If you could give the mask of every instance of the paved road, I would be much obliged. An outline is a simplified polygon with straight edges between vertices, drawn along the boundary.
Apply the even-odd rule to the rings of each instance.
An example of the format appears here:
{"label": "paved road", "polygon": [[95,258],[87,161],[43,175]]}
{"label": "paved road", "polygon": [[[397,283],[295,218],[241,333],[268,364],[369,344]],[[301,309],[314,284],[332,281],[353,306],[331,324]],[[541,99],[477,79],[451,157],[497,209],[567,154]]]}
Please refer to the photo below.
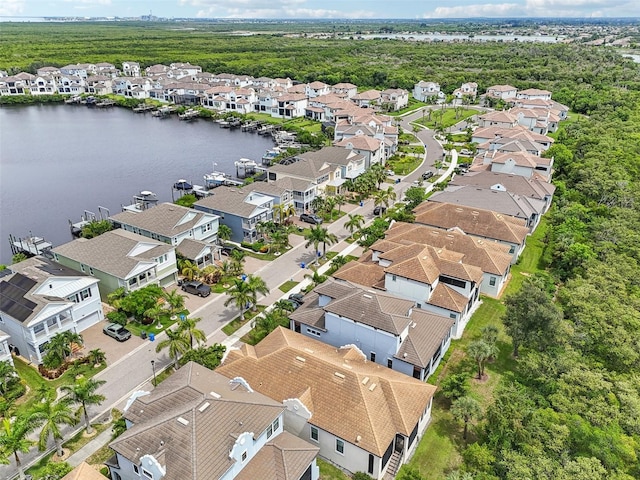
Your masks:
{"label": "paved road", "polygon": [[[90,408],[90,415],[94,421],[106,418],[112,408],[122,409],[133,392],[142,389],[153,378],[152,361],[154,361],[156,374],[172,363],[165,351],[156,354],[155,349],[158,341],[163,339],[165,334],[159,334],[154,342],[148,341],[137,347],[94,377],[107,382],[97,391],[107,398],[99,407]],[[309,270],[300,268],[301,263],[308,265],[314,261],[314,252],[304,247],[304,241],[260,269],[255,273],[265,280],[271,293],[259,301],[264,304],[270,304],[278,300],[283,294],[277,287],[289,279],[300,281]],[[220,343],[227,337],[220,329],[239,314],[234,307],[227,307],[223,305],[227,297],[220,294],[192,313],[192,316],[202,318],[199,327],[207,334],[208,344]],[[393,185],[399,199],[407,188],[420,176],[427,167],[432,167],[435,162],[442,159],[443,148],[433,137],[433,131],[424,129],[418,132],[417,137],[426,145],[426,152],[422,164],[415,172],[404,177],[400,183]],[[329,231],[337,235],[339,243],[327,250],[340,252],[350,245],[343,240],[350,235],[343,224],[349,219],[346,215],[328,226]],[[361,213],[369,223],[374,219],[373,211],[374,205],[372,200],[367,200],[362,207],[357,206],[349,213]],[[42,454],[33,449],[30,453],[21,455],[21,461],[25,467],[38,460]],[[9,479],[17,475],[13,460],[9,466],[0,466],[0,478]],[[401,123],[403,129],[412,132],[411,121],[422,117],[422,111],[403,117]]]}

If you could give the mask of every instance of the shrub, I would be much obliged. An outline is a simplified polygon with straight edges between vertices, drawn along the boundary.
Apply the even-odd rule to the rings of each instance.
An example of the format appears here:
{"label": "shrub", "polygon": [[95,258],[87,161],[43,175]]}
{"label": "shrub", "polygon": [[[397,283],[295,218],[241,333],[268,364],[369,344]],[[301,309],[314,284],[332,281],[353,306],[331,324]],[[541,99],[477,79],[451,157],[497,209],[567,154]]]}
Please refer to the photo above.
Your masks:
{"label": "shrub", "polygon": [[127,314],[121,311],[112,311],[106,314],[107,319],[111,322],[121,324],[119,325],[125,326],[127,323],[128,319]]}
{"label": "shrub", "polygon": [[259,250],[260,253],[267,253],[269,249],[270,248],[266,245],[264,245],[260,247]]}

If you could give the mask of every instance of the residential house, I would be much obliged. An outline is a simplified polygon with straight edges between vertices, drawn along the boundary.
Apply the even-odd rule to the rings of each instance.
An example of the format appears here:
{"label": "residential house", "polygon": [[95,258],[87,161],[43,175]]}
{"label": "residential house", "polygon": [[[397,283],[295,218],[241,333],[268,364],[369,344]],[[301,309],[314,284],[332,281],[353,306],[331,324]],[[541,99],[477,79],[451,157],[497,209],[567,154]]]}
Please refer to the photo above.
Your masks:
{"label": "residential house", "polygon": [[168,66],[160,64],[157,64],[150,66],[145,69],[146,76],[166,76],[170,69]]}
{"label": "residential house", "polygon": [[61,73],[59,68],[57,67],[50,66],[47,66],[39,68],[36,71],[36,75],[39,76],[53,76],[54,78],[60,76]]}
{"label": "residential house", "polygon": [[474,82],[469,82],[467,83],[463,83],[460,88],[455,89],[453,93],[454,102],[460,104],[465,99],[475,100],[477,93],[477,89],[478,85]]}
{"label": "residential house", "polygon": [[94,467],[83,461],[69,473],[61,478],[60,480],[104,480],[105,477]]}
{"label": "residential house", "polygon": [[[306,152],[298,155],[298,159],[313,162],[317,171],[322,173],[328,166],[329,174],[329,178],[324,181],[318,181],[318,187],[319,191],[324,191],[330,195],[339,194],[343,193],[344,189],[343,184],[348,180],[353,180],[365,172],[367,166],[365,156],[354,150],[337,146],[325,147],[317,151]],[[316,177],[317,180],[325,177]]]}
{"label": "residential house", "polygon": [[219,220],[218,216],[169,203],[162,203],[156,206],[140,211],[125,211],[111,216],[110,220],[114,223],[114,226],[175,246],[179,245],[181,241],[188,238],[213,243],[217,242],[217,236]]}
{"label": "residential house", "polygon": [[84,64],[71,64],[60,68],[61,75],[76,77],[80,77],[82,79],[86,79],[89,75],[93,75],[97,74],[97,68],[95,64],[82,63]]}
{"label": "residential house", "polygon": [[128,401],[123,414],[128,429],[108,445],[116,453],[106,463],[110,470],[112,480],[137,480],[141,479],[166,480],[254,480],[259,478],[290,480],[318,480],[319,474],[316,458],[319,448],[315,445],[299,438],[284,430],[286,406],[252,389],[252,385],[238,375],[231,379],[190,361],[150,392],[137,390]]}
{"label": "residential house", "polygon": [[13,366],[14,364],[9,343],[10,335],[1,330],[0,331],[0,362],[7,362]]}
{"label": "residential house", "polygon": [[360,107],[367,108],[371,108],[375,106],[379,106],[381,99],[381,92],[375,89],[371,89],[354,95],[351,99],[354,103]]}
{"label": "residential house", "polygon": [[483,165],[490,165],[490,172],[518,175],[529,179],[539,177],[550,183],[553,168],[554,157],[546,158],[534,155],[529,152],[520,150],[511,152],[504,152],[500,150],[493,150],[488,152],[484,152],[477,160],[481,160]]}
{"label": "residential house", "polygon": [[425,312],[415,307],[415,302],[379,293],[360,287],[353,283],[332,279],[315,288],[312,293],[306,295],[304,304],[289,316],[291,329],[306,336],[334,346],[354,345],[374,362],[423,381],[434,372],[449,347],[454,319]]}
{"label": "residential house", "polygon": [[472,133],[472,142],[478,143],[478,150],[493,150],[500,149],[503,145],[516,140],[526,147],[526,150],[539,155],[547,149],[553,144],[554,140],[548,136],[530,131],[525,127],[521,125],[509,128],[497,127],[497,126],[478,128]]}
{"label": "residential house", "polygon": [[481,188],[469,185],[456,185],[448,186],[442,191],[436,192],[430,197],[429,201],[446,203],[493,211],[505,215],[524,220],[531,233],[537,226],[545,210],[546,204],[545,200],[522,196],[506,190],[504,186],[496,184],[489,188]]}
{"label": "residential house", "polygon": [[493,211],[445,203],[433,202],[424,202],[413,210],[415,217],[415,223],[430,226],[444,230],[459,231],[475,237],[504,244],[509,246],[509,252],[512,256],[511,264],[516,262],[525,245],[525,241],[529,232],[524,220],[500,214]]}
{"label": "residential house", "polygon": [[224,186],[220,186],[213,190],[211,195],[197,201],[194,205],[194,210],[218,217],[220,223],[229,227],[232,232],[231,240],[238,242],[244,241],[253,242],[258,239],[258,223],[273,221],[274,197],[260,193],[251,189]]}
{"label": "residential house", "polygon": [[299,158],[299,160],[289,164],[277,164],[270,166],[267,173],[269,181],[277,182],[279,186],[291,190],[293,195],[293,203],[297,212],[302,213],[311,209],[311,205],[316,196],[323,194],[326,187],[331,179],[342,180],[341,176],[341,168],[327,163],[314,157],[310,158]]}
{"label": "residential house", "polygon": [[414,98],[419,101],[427,103],[434,103],[439,102],[445,100],[446,96],[440,89],[440,85],[438,83],[426,81],[420,81],[414,85],[413,94]]}
{"label": "residential house", "polygon": [[63,73],[57,81],[57,85],[58,93],[62,94],[73,95],[79,95],[85,92],[85,77],[75,75],[71,75]]}
{"label": "residential house", "polygon": [[374,255],[378,256],[403,244],[417,243],[462,254],[461,263],[475,266],[481,269],[483,273],[483,279],[480,285],[480,292],[494,297],[498,297],[509,278],[512,257],[509,253],[509,246],[476,238],[456,230],[446,231],[432,227],[400,222],[395,222],[387,231],[384,239],[373,244],[370,249],[372,253],[371,259]]}
{"label": "residential house", "polygon": [[118,76],[119,72],[113,64],[106,62],[95,63],[96,70],[95,74],[105,76],[112,78]]}
{"label": "residential house", "polygon": [[17,75],[0,77],[0,96],[7,96],[24,95],[30,93],[31,82],[36,77],[31,75],[33,79],[28,77],[23,78]]}
{"label": "residential house", "polygon": [[376,164],[384,164],[386,159],[385,142],[374,137],[365,135],[357,135],[345,139],[339,142],[334,142],[334,146],[343,148],[355,152],[364,157],[365,161],[365,170]]}
{"label": "residential house", "polygon": [[469,172],[464,175],[457,175],[452,178],[448,185],[453,186],[471,186],[488,189],[502,190],[510,192],[520,196],[535,199],[544,203],[542,214],[547,212],[550,207],[556,187],[552,184],[540,178],[537,175],[527,176],[483,170],[485,171],[473,171]]}
{"label": "residential house", "polygon": [[364,472],[378,480],[387,475],[394,476],[401,465],[411,458],[430,420],[432,398],[436,390],[433,386],[368,360],[354,344],[337,348],[279,327],[256,346],[244,345],[241,350],[231,350],[224,362],[216,371],[228,378],[243,377],[256,391],[285,404],[284,424],[287,431],[318,446],[320,456],[349,472]]}
{"label": "residential house", "polygon": [[543,108],[527,108],[515,107],[510,110],[512,114],[516,116],[519,125],[521,125],[534,132],[545,136],[548,132],[553,132],[557,131],[560,119],[559,116],[553,113],[549,109]]}
{"label": "residential house", "polygon": [[408,106],[408,102],[409,96],[409,92],[403,89],[387,89],[382,91],[380,95],[380,103],[384,110],[389,111],[395,111],[400,110]]}
{"label": "residential house", "polygon": [[306,108],[308,103],[308,99],[304,93],[300,94],[296,93],[288,93],[280,96],[275,99],[277,104],[270,112],[272,117],[290,119],[295,118],[304,117]]}
{"label": "residential house", "polygon": [[102,320],[104,316],[98,288],[98,279],[55,263],[43,257],[36,256],[10,266],[0,278],[0,327],[10,338],[14,353],[25,358],[30,362],[40,364],[47,344],[54,335],[67,331],[79,333]]}
{"label": "residential house", "polygon": [[349,83],[340,83],[333,85],[330,89],[332,93],[339,96],[343,98],[351,99],[355,95],[357,94],[357,86],[353,84]]}
{"label": "residential house", "polygon": [[319,81],[315,81],[305,85],[305,92],[306,96],[310,99],[322,96],[331,93],[331,89],[330,85],[324,83]]}
{"label": "residential house", "polygon": [[185,259],[190,261],[200,269],[203,269],[207,266],[214,264],[215,253],[218,246],[201,241],[188,239],[183,239],[176,248],[176,253],[180,255]]}
{"label": "residential house", "polygon": [[103,75],[92,75],[86,79],[85,84],[85,89],[86,93],[97,95],[105,95],[113,93],[112,82],[112,77],[107,76]]}
{"label": "residential house", "polygon": [[140,64],[137,62],[130,61],[122,62],[122,75],[129,77],[137,77],[141,76]]}
{"label": "residential house", "polygon": [[517,92],[516,98],[519,99],[531,100],[535,99],[546,100],[551,100],[552,92],[533,88],[522,90]]}
{"label": "residential house", "polygon": [[50,74],[38,74],[32,82],[30,90],[30,95],[52,95],[57,93],[57,88],[56,77]]}
{"label": "residential house", "polygon": [[88,274],[100,280],[99,288],[102,298],[106,299],[109,294],[119,288],[124,288],[126,292],[133,291],[151,284],[165,287],[177,282],[177,274],[175,246],[121,229],[115,229],[90,239],[81,238],[54,248],[53,253],[55,261],[65,266]]}
{"label": "residential house", "polygon": [[486,96],[496,99],[505,100],[516,98],[517,88],[510,85],[496,85],[489,87],[486,91]]}
{"label": "residential house", "polygon": [[478,116],[478,126],[482,128],[491,127],[496,127],[506,129],[513,128],[518,125],[518,118],[513,114],[508,111],[494,111]]}

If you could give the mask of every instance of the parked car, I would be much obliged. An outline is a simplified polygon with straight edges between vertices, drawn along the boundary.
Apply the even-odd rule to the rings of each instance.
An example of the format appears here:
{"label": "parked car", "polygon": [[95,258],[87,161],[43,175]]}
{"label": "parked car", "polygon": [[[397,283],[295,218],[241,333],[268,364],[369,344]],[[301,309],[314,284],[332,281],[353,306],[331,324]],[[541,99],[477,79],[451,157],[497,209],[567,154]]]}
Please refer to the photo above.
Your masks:
{"label": "parked car", "polygon": [[235,246],[231,245],[226,245],[221,247],[221,254],[226,256],[230,256],[233,252],[235,250]]}
{"label": "parked car", "polygon": [[387,176],[394,176],[395,174],[396,173],[392,170],[386,170],[385,173]]}
{"label": "parked car", "polygon": [[458,168],[465,169],[469,169],[471,165],[469,164],[471,163],[458,163],[457,166]]}
{"label": "parked car", "polygon": [[323,223],[323,219],[319,216],[314,214],[308,214],[304,213],[300,215],[300,220],[307,223],[314,224],[318,225]]}
{"label": "parked car", "polygon": [[423,180],[427,180],[434,176],[434,173],[431,171],[427,171],[422,174],[422,178]]}
{"label": "parked car", "polygon": [[282,301],[281,299],[282,305],[286,305],[285,309],[292,311],[294,311],[300,307],[300,303],[297,302],[291,299],[283,299]]}
{"label": "parked car", "polygon": [[111,323],[103,327],[103,333],[121,342],[128,340],[131,336],[131,332],[121,325],[117,323]]}
{"label": "parked car", "polygon": [[288,299],[292,300],[300,304],[303,304],[304,302],[304,294],[300,293],[293,293],[288,296]]}
{"label": "parked car", "polygon": [[197,281],[188,281],[190,282],[183,283],[181,287],[183,291],[202,297],[206,297],[210,295],[212,289],[207,285],[201,282]]}
{"label": "parked car", "polygon": [[379,205],[375,207],[373,211],[374,215],[378,215],[383,214],[386,212],[386,207],[384,206]]}
{"label": "parked car", "polygon": [[462,149],[458,152],[462,155],[472,155],[473,152],[470,150],[466,149]]}

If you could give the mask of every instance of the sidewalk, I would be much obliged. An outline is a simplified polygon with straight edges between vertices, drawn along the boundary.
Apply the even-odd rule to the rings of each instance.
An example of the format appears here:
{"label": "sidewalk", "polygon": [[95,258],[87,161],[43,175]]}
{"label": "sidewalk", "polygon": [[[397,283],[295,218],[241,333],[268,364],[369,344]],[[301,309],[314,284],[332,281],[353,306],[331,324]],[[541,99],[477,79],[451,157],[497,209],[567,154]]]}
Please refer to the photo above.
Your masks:
{"label": "sidewalk", "polygon": [[106,445],[111,441],[112,431],[111,425],[109,427],[99,434],[85,445],[67,458],[66,462],[70,464],[72,467],[76,467],[101,448]]}

